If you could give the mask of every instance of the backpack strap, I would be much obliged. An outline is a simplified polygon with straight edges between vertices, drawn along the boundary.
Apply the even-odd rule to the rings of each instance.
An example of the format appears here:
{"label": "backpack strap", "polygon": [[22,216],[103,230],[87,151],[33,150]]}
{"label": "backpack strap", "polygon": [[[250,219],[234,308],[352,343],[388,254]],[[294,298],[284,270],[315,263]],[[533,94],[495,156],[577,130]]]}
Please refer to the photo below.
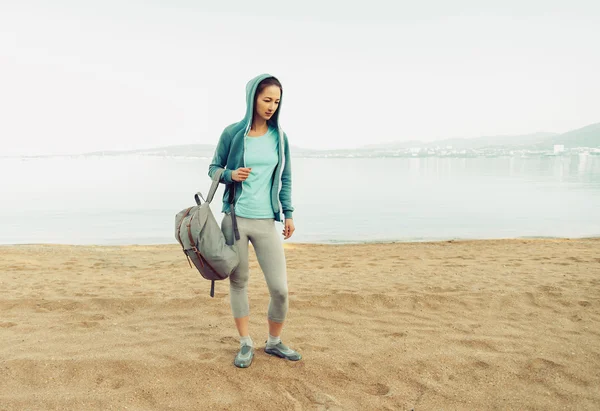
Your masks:
{"label": "backpack strap", "polygon": [[[207,198],[205,200],[201,193],[196,193],[195,198],[197,204],[201,205],[200,198],[206,202],[211,203],[218,188],[219,183],[222,175],[225,169],[220,169],[213,175],[213,182],[209,191]],[[236,219],[234,203],[235,201],[236,183],[235,181],[229,185],[229,201],[230,206],[232,221],[233,228],[235,240],[240,240],[240,236],[237,224],[237,219]]]}
{"label": "backpack strap", "polygon": [[213,182],[209,191],[206,201],[210,203],[211,202],[212,202],[214,196],[217,190],[220,180],[221,177],[224,171],[224,169],[220,169],[214,174],[213,178]]}
{"label": "backpack strap", "polygon": [[217,190],[219,185],[220,179],[225,169],[219,169],[213,176],[212,184],[209,190],[208,195],[205,199],[201,192],[197,192],[194,196],[197,205],[201,205],[201,200],[205,202],[211,203]]}

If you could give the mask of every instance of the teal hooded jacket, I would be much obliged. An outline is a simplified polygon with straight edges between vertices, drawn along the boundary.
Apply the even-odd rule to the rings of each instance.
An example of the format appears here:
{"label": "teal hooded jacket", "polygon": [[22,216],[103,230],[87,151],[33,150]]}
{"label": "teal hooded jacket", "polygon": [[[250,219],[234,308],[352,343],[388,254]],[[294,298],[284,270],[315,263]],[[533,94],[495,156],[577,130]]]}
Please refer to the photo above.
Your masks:
{"label": "teal hooded jacket", "polygon": [[[208,174],[212,178],[219,169],[225,169],[221,176],[220,182],[227,185],[223,197],[223,206],[222,211],[226,213],[230,212],[229,192],[235,183],[235,203],[242,193],[242,183],[233,181],[231,175],[233,171],[241,167],[245,167],[245,154],[246,138],[252,124],[254,109],[254,99],[258,84],[263,80],[274,76],[267,74],[262,74],[249,81],[246,86],[246,114],[242,121],[227,126],[222,133],[209,168]],[[268,120],[268,124],[277,129],[279,137],[279,160],[273,175],[271,191],[271,202],[276,222],[292,218],[294,209],[292,205],[292,183],[290,153],[287,135],[283,131],[279,124],[279,114],[281,110],[283,93],[278,108],[272,117]]]}

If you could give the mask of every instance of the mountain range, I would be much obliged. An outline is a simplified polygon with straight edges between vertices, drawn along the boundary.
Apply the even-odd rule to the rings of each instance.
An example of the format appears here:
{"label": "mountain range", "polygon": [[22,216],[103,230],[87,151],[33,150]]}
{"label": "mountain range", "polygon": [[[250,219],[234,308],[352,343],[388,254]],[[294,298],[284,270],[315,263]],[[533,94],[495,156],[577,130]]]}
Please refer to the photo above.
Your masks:
{"label": "mountain range", "polygon": [[[600,148],[600,123],[596,123],[564,133],[541,132],[521,135],[486,136],[473,138],[451,138],[435,141],[426,142],[417,140],[399,141],[361,146],[356,149],[320,150],[303,148],[292,145],[291,150],[295,156],[328,154],[350,154],[358,152],[378,152],[393,151],[418,147],[423,148],[444,148],[450,146],[455,150],[492,148],[546,150],[552,150],[555,145],[563,145],[567,148],[586,147]],[[144,149],[121,151],[99,151],[86,153],[83,155],[115,155],[132,154],[200,157],[213,157],[215,145],[209,144],[186,144],[184,145],[174,145]]]}
{"label": "mountain range", "polygon": [[567,148],[584,147],[600,147],[600,123],[595,123],[582,128],[563,133],[540,132],[531,134],[519,135],[511,135],[489,136],[470,138],[452,138],[435,141],[426,142],[415,140],[394,142],[364,146],[360,149],[375,150],[394,150],[415,147],[426,148],[445,147],[450,146],[454,149],[509,148],[552,149],[554,145],[563,145]]}

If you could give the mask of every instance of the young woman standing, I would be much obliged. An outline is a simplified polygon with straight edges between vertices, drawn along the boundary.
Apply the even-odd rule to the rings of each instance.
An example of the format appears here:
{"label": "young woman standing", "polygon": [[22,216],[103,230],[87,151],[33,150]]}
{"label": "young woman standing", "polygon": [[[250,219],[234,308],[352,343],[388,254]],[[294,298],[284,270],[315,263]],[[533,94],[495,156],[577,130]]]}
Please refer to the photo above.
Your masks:
{"label": "young woman standing", "polygon": [[240,265],[230,277],[230,302],[235,323],[240,336],[240,349],[234,360],[236,367],[245,368],[251,365],[254,354],[254,344],[249,334],[248,280],[249,276],[248,248],[251,241],[271,295],[268,311],[269,334],[265,349],[266,353],[294,361],[302,359],[300,354],[283,344],[280,337],[288,308],[288,295],[286,263],[283,247],[275,226],[275,221],[284,222],[283,239],[291,238],[295,230],[292,214],[294,210],[291,199],[292,173],[287,135],[282,130],[278,122],[282,96],[282,87],[278,79],[266,73],[256,77],[248,82],[246,88],[247,109],[244,119],[225,128],[219,140],[209,171],[211,179],[218,169],[224,169],[220,182],[227,184],[223,199],[224,216],[221,227],[229,245],[234,243],[232,220],[229,198],[230,191],[235,184],[234,210],[240,237],[236,244],[240,258]]}

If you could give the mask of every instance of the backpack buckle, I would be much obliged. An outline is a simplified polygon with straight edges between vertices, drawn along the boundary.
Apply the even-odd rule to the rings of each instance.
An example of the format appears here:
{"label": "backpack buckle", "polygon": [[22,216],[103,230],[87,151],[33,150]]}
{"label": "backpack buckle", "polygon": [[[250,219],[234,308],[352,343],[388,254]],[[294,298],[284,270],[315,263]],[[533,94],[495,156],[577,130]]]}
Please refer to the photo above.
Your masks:
{"label": "backpack buckle", "polygon": [[203,258],[201,254],[194,244],[191,249],[196,255],[198,257],[201,267],[204,267]]}

